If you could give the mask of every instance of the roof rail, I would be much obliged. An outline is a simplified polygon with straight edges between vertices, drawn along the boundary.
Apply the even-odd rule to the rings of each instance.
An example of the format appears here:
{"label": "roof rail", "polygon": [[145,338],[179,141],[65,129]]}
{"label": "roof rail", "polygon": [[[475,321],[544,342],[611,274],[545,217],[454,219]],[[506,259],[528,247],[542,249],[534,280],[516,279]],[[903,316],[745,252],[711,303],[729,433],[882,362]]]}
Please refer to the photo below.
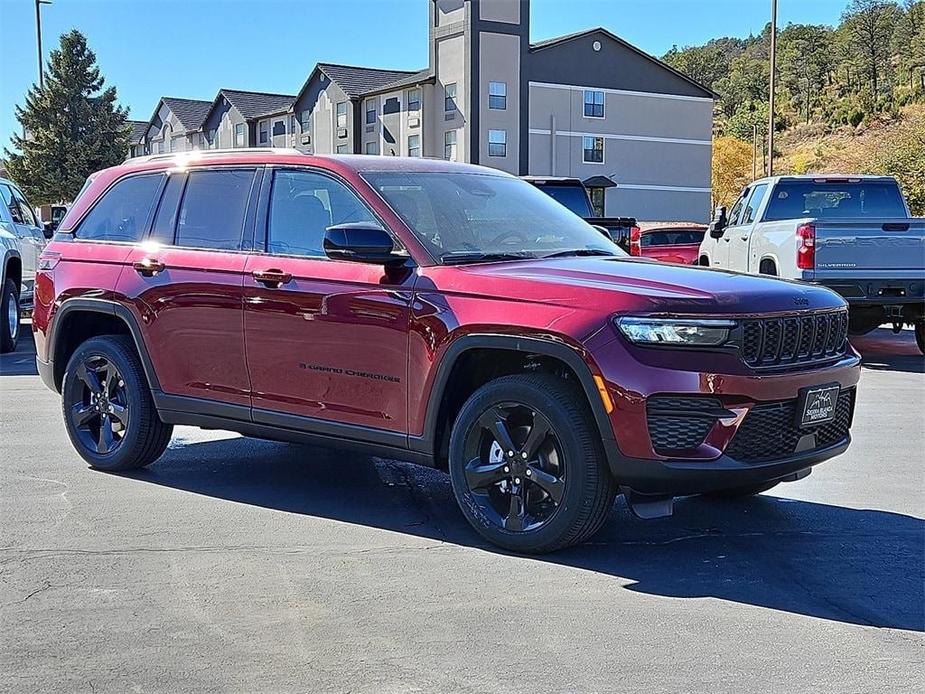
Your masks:
{"label": "roof rail", "polygon": [[124,161],[133,163],[175,160],[192,160],[230,155],[238,155],[251,153],[260,154],[303,154],[299,150],[292,148],[266,148],[248,147],[246,148],[216,149],[201,150],[197,149],[187,151],[145,155],[128,158]]}

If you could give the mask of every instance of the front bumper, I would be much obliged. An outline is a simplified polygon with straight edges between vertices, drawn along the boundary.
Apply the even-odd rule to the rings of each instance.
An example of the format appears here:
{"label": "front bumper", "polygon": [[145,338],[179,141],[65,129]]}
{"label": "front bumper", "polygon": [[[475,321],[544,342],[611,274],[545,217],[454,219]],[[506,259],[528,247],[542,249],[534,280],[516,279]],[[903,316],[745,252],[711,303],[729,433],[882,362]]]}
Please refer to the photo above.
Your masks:
{"label": "front bumper", "polygon": [[[619,338],[597,344],[587,343],[615,407],[609,415],[612,432],[605,432],[604,446],[614,480],[642,494],[679,495],[702,493],[786,478],[844,452],[850,441],[850,425],[860,372],[860,356],[853,350],[827,364],[760,372],[747,367],[736,354],[637,347]],[[712,410],[719,411],[695,445],[670,451],[653,443],[648,404],[653,397],[709,400]],[[849,404],[838,432],[804,438],[808,432],[793,424],[792,413],[802,388],[838,383]],[[762,422],[770,422],[774,433],[789,425],[789,445],[767,450],[767,440],[778,440],[770,435],[754,447],[745,446]],[[751,457],[739,454],[746,449]]]}

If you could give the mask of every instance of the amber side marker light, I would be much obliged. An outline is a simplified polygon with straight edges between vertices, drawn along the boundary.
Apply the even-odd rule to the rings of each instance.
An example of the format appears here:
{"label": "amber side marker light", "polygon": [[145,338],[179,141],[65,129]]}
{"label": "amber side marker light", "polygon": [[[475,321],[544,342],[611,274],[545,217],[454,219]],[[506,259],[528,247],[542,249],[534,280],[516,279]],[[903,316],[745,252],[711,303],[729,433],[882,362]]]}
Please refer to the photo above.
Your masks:
{"label": "amber side marker light", "polygon": [[607,389],[604,381],[602,377],[598,375],[594,375],[593,377],[596,384],[607,414],[611,414],[614,408],[613,402]]}

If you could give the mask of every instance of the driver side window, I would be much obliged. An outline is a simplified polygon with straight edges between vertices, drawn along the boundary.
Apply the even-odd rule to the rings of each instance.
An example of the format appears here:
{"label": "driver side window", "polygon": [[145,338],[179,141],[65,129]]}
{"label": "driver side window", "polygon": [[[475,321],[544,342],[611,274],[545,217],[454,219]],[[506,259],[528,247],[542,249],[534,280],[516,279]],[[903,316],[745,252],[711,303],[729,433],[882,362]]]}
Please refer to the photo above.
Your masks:
{"label": "driver side window", "polygon": [[266,247],[268,253],[312,257],[324,257],[323,242],[326,229],[331,226],[348,223],[367,222],[378,225],[378,221],[354,192],[340,182],[327,176],[307,171],[283,170],[275,173],[270,195]]}
{"label": "driver side window", "polygon": [[739,219],[741,215],[744,204],[750,191],[747,187],[742,193],[734,205],[729,215],[727,226],[734,226],[739,224]]}

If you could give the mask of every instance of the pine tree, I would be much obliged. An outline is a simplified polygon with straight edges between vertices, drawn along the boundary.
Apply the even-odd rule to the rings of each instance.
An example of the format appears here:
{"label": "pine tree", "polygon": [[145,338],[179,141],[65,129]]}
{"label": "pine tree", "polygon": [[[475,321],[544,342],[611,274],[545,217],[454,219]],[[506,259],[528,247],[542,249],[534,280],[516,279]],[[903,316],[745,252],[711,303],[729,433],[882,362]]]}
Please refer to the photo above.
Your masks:
{"label": "pine tree", "polygon": [[130,128],[126,121],[127,111],[116,104],[116,88],[104,88],[104,80],[96,63],[96,56],[88,47],[85,36],[75,29],[61,36],[59,49],[52,51],[42,87],[34,86],[27,92],[25,108],[16,107],[16,115],[27,136],[14,135],[12,142],[15,151],[5,150],[7,171],[36,205],[74,200],[88,175],[96,171],[119,163],[125,159],[129,144]]}

